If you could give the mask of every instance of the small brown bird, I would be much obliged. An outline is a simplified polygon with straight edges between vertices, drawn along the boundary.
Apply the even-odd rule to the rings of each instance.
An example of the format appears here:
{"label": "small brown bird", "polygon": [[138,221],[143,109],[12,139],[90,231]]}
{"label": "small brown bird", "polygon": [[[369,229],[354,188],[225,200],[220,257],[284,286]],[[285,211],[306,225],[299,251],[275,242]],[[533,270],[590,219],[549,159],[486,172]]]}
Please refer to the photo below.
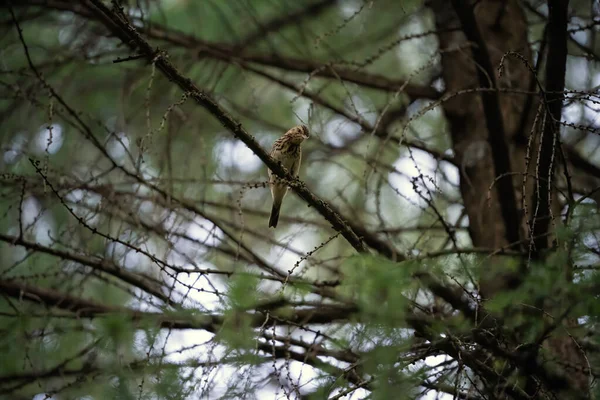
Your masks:
{"label": "small brown bird", "polygon": [[[289,130],[273,144],[270,154],[275,160],[280,162],[293,176],[297,176],[301,162],[301,145],[303,141],[309,137],[309,129],[304,125],[300,125],[294,127]],[[273,199],[272,209],[269,221],[269,227],[277,227],[282,201],[288,190],[288,186],[272,173],[271,170],[268,170],[269,182]]]}

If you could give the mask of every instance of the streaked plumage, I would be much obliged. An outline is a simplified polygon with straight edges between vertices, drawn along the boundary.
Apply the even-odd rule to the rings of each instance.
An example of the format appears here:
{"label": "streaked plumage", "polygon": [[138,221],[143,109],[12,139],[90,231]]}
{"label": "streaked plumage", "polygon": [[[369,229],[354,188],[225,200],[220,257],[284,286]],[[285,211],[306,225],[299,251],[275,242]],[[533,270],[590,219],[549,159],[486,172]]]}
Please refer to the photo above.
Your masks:
{"label": "streaked plumage", "polygon": [[[301,159],[301,145],[303,141],[309,137],[309,129],[304,125],[294,126],[281,137],[275,141],[269,155],[281,163],[293,176],[297,176],[300,167]],[[269,169],[268,173],[269,177],[269,182],[273,199],[272,209],[269,221],[269,227],[277,227],[281,205],[284,197],[288,190],[288,186],[282,182]]]}

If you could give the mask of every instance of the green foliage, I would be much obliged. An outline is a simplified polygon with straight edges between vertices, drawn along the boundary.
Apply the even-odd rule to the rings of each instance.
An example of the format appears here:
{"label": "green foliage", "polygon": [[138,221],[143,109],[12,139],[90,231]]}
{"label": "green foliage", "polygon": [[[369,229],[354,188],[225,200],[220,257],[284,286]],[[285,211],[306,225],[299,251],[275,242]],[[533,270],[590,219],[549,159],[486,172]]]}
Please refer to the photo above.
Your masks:
{"label": "green foliage", "polygon": [[260,280],[255,277],[246,275],[234,275],[228,282],[229,286],[227,299],[230,307],[234,310],[245,310],[253,307],[260,298],[260,294],[258,287]]}
{"label": "green foliage", "polygon": [[370,373],[379,377],[377,386],[372,394],[372,398],[380,400],[392,398],[405,399],[412,399],[418,396],[418,392],[415,388],[422,378],[419,373],[403,373],[403,365],[397,363],[397,353],[391,351],[382,346],[377,348],[368,357],[366,363],[366,370]]}
{"label": "green foliage", "polygon": [[160,376],[157,378],[157,382],[155,386],[156,391],[156,395],[160,398],[171,400],[176,400],[186,398],[181,395],[184,394],[184,383],[181,375],[181,371],[174,369],[167,369],[161,372]]}
{"label": "green foliage", "polygon": [[[107,348],[114,353],[125,351],[130,353],[133,342],[133,335],[135,331],[132,324],[126,317],[117,315],[111,315],[99,320],[98,323],[99,336],[107,339]],[[130,354],[125,356],[126,359],[130,358]],[[157,335],[156,331],[153,335]]]}
{"label": "green foliage", "polygon": [[409,301],[407,297],[409,293],[417,288],[416,282],[412,275],[417,265],[409,262],[398,264],[379,256],[363,255],[358,255],[349,258],[342,264],[345,277],[342,290],[345,294],[356,301],[361,310],[361,315],[374,324],[369,327],[382,327],[393,328],[403,321],[404,314]]}
{"label": "green foliage", "polygon": [[[479,357],[512,385],[525,385],[525,379],[501,357],[476,341],[473,329],[482,329],[500,350],[512,355],[525,345],[541,344],[540,357],[560,371],[545,343],[548,337],[568,337],[587,350],[600,347],[599,256],[597,239],[600,217],[594,195],[566,203],[566,211],[552,219],[552,248],[532,260],[525,242],[523,254],[489,254],[497,249],[473,249],[468,217],[485,212],[486,193],[481,192],[481,209],[467,211],[457,181],[469,176],[468,149],[455,149],[443,102],[422,113],[434,100],[395,89],[398,81],[431,89],[447,65],[439,62],[438,37],[431,33],[415,39],[404,37],[437,28],[427,1],[334,1],[301,17],[288,17],[319,1],[119,1],[140,35],[182,74],[232,116],[266,150],[289,127],[305,122],[312,133],[304,148],[300,177],[315,195],[329,202],[374,254],[360,254],[305,200],[290,192],[286,198],[278,230],[266,229],[271,203],[265,166],[243,143],[189,93],[154,62],[137,56],[138,51],[84,3],[61,1],[25,7],[27,0],[11,2],[33,63],[43,80],[31,69],[10,13],[3,13],[0,40],[0,284],[0,359],[0,396],[31,398],[44,392],[57,399],[123,399],[260,398],[277,392],[279,397],[325,399],[347,392],[374,399],[417,399],[424,393],[424,382],[463,388],[471,395],[494,383],[466,365],[464,356]],[[480,278],[498,279],[525,271],[519,286],[480,301]],[[414,275],[426,271],[476,312],[475,319],[432,291],[428,284]],[[399,262],[374,253],[380,241],[408,260]],[[583,57],[568,67],[567,82],[576,86]],[[545,25],[534,22],[529,37],[537,47]],[[368,81],[364,85],[338,75],[343,71]],[[572,10],[589,9],[589,2],[572,0]],[[485,310],[496,325],[491,327],[479,318]],[[597,350],[585,361],[600,366]],[[590,55],[570,43],[570,54]],[[12,284],[24,284],[30,289],[9,291]],[[373,84],[381,80],[395,82],[393,87]],[[410,181],[418,175],[419,196]],[[564,126],[566,140],[576,126]],[[34,169],[29,159],[40,161],[41,171]],[[580,321],[577,327],[562,326],[565,321]],[[561,175],[554,186],[564,191]],[[596,66],[587,71],[591,82]]]}

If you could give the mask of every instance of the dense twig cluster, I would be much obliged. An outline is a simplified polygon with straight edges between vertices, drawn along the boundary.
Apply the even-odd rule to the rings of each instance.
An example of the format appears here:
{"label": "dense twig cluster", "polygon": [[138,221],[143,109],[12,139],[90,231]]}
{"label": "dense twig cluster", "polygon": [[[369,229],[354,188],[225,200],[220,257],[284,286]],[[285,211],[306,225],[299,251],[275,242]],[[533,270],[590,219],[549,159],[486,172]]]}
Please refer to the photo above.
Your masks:
{"label": "dense twig cluster", "polygon": [[[585,307],[595,285],[580,277],[574,284],[576,250],[598,251],[593,222],[580,237],[586,219],[578,214],[588,198],[597,199],[600,171],[578,145],[598,131],[593,122],[563,117],[563,104],[578,103],[592,108],[600,101],[595,90],[566,90],[565,77],[569,42],[595,60],[594,48],[577,41],[577,32],[595,33],[597,17],[589,16],[576,29],[569,24],[568,1],[550,0],[548,14],[535,2],[495,2],[493,19],[468,1],[426,2],[435,17],[423,31],[397,35],[397,21],[373,33],[387,39],[355,58],[330,56],[339,36],[381,6],[368,1],[305,41],[308,47],[282,51],[288,30],[326,18],[340,5],[330,0],[308,2],[263,21],[248,4],[248,16],[258,28],[217,42],[148,15],[163,12],[161,1],[122,2],[47,0],[0,3],[10,17],[1,21],[19,61],[0,66],[1,111],[15,130],[32,127],[16,114],[33,113],[43,142],[38,150],[19,144],[18,137],[2,143],[1,208],[0,256],[0,318],[9,322],[24,318],[35,322],[15,329],[33,343],[80,333],[85,339],[60,360],[38,361],[22,346],[25,367],[0,373],[0,395],[68,393],[91,382],[132,373],[142,399],[175,369],[180,396],[238,395],[265,386],[289,398],[303,398],[318,388],[324,397],[341,398],[408,384],[414,397],[432,391],[464,399],[589,397],[598,349],[584,339],[597,333]],[[264,103],[273,110],[283,98],[287,107],[304,119],[299,102],[310,103],[311,136],[305,155],[306,173],[295,179],[267,154],[271,141],[286,129],[285,118],[260,111]],[[288,231],[268,232],[266,167],[287,182],[298,198],[280,220]],[[400,45],[438,36],[439,47],[421,57],[420,67],[396,76],[383,66]],[[548,31],[525,49],[499,46],[510,22],[526,11],[528,18],[541,18]],[[541,265],[559,269],[564,288],[551,284],[540,294],[531,288]],[[40,52],[40,41],[28,35],[40,27],[55,26],[70,17],[59,40]],[[146,335],[114,349],[114,355],[100,350],[118,343],[118,327]],[[224,387],[217,375],[231,366],[237,381]],[[58,161],[53,150],[68,139],[72,154]],[[88,81],[95,96],[69,85],[69,73],[80,85]],[[179,339],[189,331],[208,334],[200,339]],[[101,87],[104,74],[113,74],[114,87]],[[540,53],[535,64],[531,59],[532,48]],[[422,18],[423,9],[405,13]],[[252,166],[257,156],[262,173]],[[441,126],[443,111],[449,127]]]}

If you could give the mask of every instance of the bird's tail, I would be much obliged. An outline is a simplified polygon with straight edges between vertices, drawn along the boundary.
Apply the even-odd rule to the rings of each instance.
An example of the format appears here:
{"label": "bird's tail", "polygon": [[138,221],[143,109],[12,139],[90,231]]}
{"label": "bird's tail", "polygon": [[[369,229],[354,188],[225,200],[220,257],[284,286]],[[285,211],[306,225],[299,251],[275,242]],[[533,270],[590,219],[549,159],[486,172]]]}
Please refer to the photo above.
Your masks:
{"label": "bird's tail", "polygon": [[269,228],[271,227],[275,228],[277,227],[280,211],[281,206],[281,202],[278,202],[274,201],[273,204],[269,221]]}

